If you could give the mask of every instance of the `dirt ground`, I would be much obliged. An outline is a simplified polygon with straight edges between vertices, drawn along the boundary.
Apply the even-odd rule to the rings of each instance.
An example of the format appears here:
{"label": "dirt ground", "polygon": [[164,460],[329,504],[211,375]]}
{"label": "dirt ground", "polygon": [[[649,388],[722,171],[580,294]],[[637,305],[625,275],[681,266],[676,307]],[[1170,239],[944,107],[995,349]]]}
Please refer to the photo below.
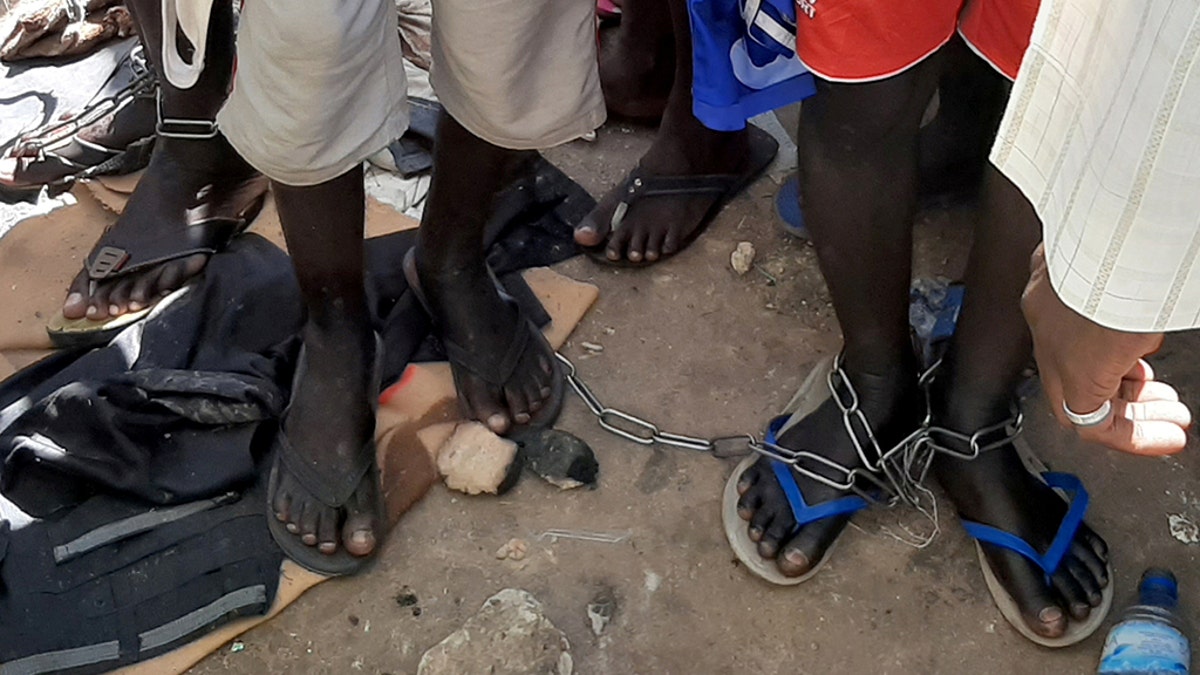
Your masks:
{"label": "dirt ground", "polygon": [[[723,537],[718,500],[734,462],[687,451],[634,445],[601,431],[579,400],[571,398],[559,425],[591,443],[602,465],[598,489],[563,492],[530,476],[505,497],[474,498],[437,488],[401,521],[369,575],[320,584],[271,622],[244,635],[237,651],[228,644],[196,667],[194,673],[414,673],[423,652],[459,627],[489,596],[506,587],[525,588],[542,601],[551,620],[568,635],[579,673],[979,673],[1088,672],[1094,669],[1105,630],[1075,648],[1052,652],[1030,645],[1004,622],[983,585],[975,554],[943,498],[940,537],[921,551],[883,535],[881,526],[921,522],[893,511],[866,515],[846,534],[832,561],[817,578],[797,588],[768,587],[738,566]],[[706,235],[676,259],[648,270],[613,270],[580,258],[561,265],[560,272],[599,285],[601,297],[564,350],[603,402],[651,418],[669,430],[705,436],[757,430],[787,401],[813,362],[839,348],[836,324],[811,248],[778,230],[771,202],[776,184],[766,177],[724,211]],[[1199,545],[1180,543],[1167,529],[1172,513],[1200,522],[1200,485],[1195,444],[1174,459],[1140,459],[1084,446],[1057,428],[1040,398],[1028,410],[1028,438],[1053,468],[1080,473],[1093,497],[1089,521],[1112,545],[1119,606],[1128,602],[1142,568],[1152,563],[1175,569],[1187,600],[1200,597]],[[596,195],[621,177],[648,145],[650,132],[611,124],[594,144],[577,143],[551,153],[551,158]],[[971,236],[964,214],[934,214],[918,226],[917,274],[955,276]],[[1199,337],[1170,339],[1154,365],[1190,402],[1200,401]],[[616,597],[616,615],[599,639],[591,632],[585,607],[600,592]],[[761,268],[739,278],[730,268],[728,256],[740,240],[754,243]],[[627,535],[617,544],[538,538],[552,528]],[[529,541],[528,557],[519,562],[496,560],[494,552],[513,537]],[[1200,601],[1186,609],[1190,619],[1200,619]],[[579,345],[584,341],[604,346],[594,354]]]}

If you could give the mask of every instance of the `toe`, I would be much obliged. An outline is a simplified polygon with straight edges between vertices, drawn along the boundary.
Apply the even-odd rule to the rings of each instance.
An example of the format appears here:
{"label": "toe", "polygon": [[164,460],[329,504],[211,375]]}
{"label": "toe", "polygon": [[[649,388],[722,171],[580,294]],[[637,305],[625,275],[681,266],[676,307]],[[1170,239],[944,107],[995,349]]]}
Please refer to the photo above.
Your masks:
{"label": "toe", "polygon": [[482,422],[494,433],[501,435],[506,434],[512,424],[505,409],[497,403],[499,396],[499,391],[493,394],[488,391],[491,387],[483,386],[478,389],[468,386],[459,394],[463,397],[469,418]]}
{"label": "toe", "polygon": [[62,309],[65,319],[80,319],[87,315],[88,307],[88,293],[89,279],[86,271],[81,271],[71,283]]}
{"label": "toe", "polygon": [[629,233],[628,228],[622,228],[610,233],[608,240],[608,244],[606,248],[606,254],[609,259],[615,261],[619,261],[624,257],[629,237]]}
{"label": "toe", "polygon": [[802,528],[791,540],[786,543],[777,559],[777,565],[783,574],[790,577],[801,576],[809,572],[824,559],[826,553],[849,521],[847,517],[835,517],[809,524]]}
{"label": "toe", "polygon": [[1074,556],[1068,556],[1063,565],[1082,591],[1082,597],[1090,607],[1097,607],[1102,602],[1102,587],[1093,572],[1084,563]]}
{"label": "toe", "polygon": [[338,513],[332,509],[322,509],[317,524],[315,539],[320,552],[327,555],[332,554],[337,550],[338,530]]}
{"label": "toe", "polygon": [[154,269],[135,278],[129,296],[129,310],[138,311],[148,306],[158,295],[157,289],[162,275],[162,269]]}
{"label": "toe", "polygon": [[1067,608],[1071,617],[1076,620],[1085,620],[1090,612],[1091,606],[1085,590],[1065,564],[1052,577],[1052,585],[1061,597],[1061,603],[1063,607]]}
{"label": "toe", "polygon": [[315,546],[318,542],[317,534],[318,522],[321,517],[321,512],[325,509],[313,502],[306,502],[302,508],[302,512],[298,524],[301,541],[306,545],[311,546]]}
{"label": "toe", "polygon": [[[759,477],[758,465],[756,463],[743,472],[739,478],[736,487],[739,495],[746,497],[751,489],[756,485]],[[739,509],[741,506],[741,501],[739,501]]]}
{"label": "toe", "polygon": [[505,386],[504,391],[505,399],[508,405],[508,411],[513,421],[518,424],[527,424],[531,418],[529,401],[523,389],[518,386]]}
{"label": "toe", "polygon": [[574,238],[577,244],[587,247],[592,247],[600,245],[604,240],[605,232],[608,228],[602,228],[598,223],[596,214],[594,212],[586,217],[575,227],[574,234]]}
{"label": "toe", "polygon": [[104,284],[99,284],[95,293],[90,299],[88,308],[86,312],[87,318],[93,320],[102,320],[108,318],[110,309],[109,295],[112,290],[112,283],[106,283]]}
{"label": "toe", "polygon": [[382,524],[378,521],[377,512],[373,503],[377,496],[377,487],[370,483],[373,477],[369,474],[363,480],[351,501],[342,531],[343,544],[348,552],[356,556],[367,556],[375,550],[377,543],[376,533]]}
{"label": "toe", "polygon": [[120,316],[126,313],[129,307],[130,296],[133,286],[133,279],[128,277],[120,279],[114,283],[108,299],[109,309],[110,316]]}
{"label": "toe", "polygon": [[659,260],[661,251],[663,247],[663,232],[655,230],[648,235],[645,242],[644,253],[644,257],[647,262],[654,262]]}
{"label": "toe", "polygon": [[640,262],[644,259],[645,255],[647,237],[645,231],[641,228],[636,228],[630,237],[629,242],[626,248],[626,256],[629,261],[634,262]]}

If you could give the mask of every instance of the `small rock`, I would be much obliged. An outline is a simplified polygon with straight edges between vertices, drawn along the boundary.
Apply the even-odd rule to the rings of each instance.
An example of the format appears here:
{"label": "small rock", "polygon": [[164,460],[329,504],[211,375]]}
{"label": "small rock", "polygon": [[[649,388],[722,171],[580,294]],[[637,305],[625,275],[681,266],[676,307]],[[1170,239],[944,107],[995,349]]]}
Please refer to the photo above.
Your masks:
{"label": "small rock", "polygon": [[600,590],[587,607],[587,613],[593,633],[599,638],[612,619],[616,609],[616,601],[612,594],[610,589],[605,588]]}
{"label": "small rock", "polygon": [[528,548],[528,543],[523,539],[513,538],[500,547],[495,553],[495,557],[500,560],[508,559],[515,561],[523,560],[526,556]]}
{"label": "small rock", "polygon": [[359,625],[360,621],[359,617],[352,614],[347,617],[349,622],[351,626],[356,627]]}
{"label": "small rock", "polygon": [[594,453],[588,444],[572,434],[564,431],[550,428],[521,437],[521,453],[524,465],[545,480],[562,489],[571,489],[585,485],[594,486],[598,476],[599,466]]}
{"label": "small rock", "polygon": [[754,261],[756,255],[756,251],[752,243],[745,241],[739,243],[734,251],[732,252],[730,260],[732,268],[740,275],[744,275],[752,269]]}
{"label": "small rock", "polygon": [[472,495],[484,493],[501,494],[513,485],[519,475],[518,447],[515,442],[497,435],[478,421],[458,425],[454,432],[438,452],[438,469],[445,478],[447,487]]}
{"label": "small rock", "polygon": [[1200,543],[1200,526],[1182,514],[1169,514],[1169,529],[1172,536],[1181,542],[1187,544],[1195,544]]}
{"label": "small rock", "polygon": [[241,641],[236,641],[231,644],[230,653],[239,653],[245,649],[245,644]]}
{"label": "small rock", "polygon": [[422,657],[417,671],[418,675],[458,675],[462,673],[490,673],[494,675],[573,675],[573,662],[567,637],[544,616],[543,606],[532,594],[520,589],[505,589],[488,599],[480,610],[458,630],[427,651]]}
{"label": "small rock", "polygon": [[417,605],[419,601],[416,595],[408,586],[404,586],[401,590],[395,597],[396,603],[401,607],[411,607]]}
{"label": "small rock", "polygon": [[601,344],[584,341],[580,343],[583,348],[591,352],[598,353],[603,352],[604,348]]}

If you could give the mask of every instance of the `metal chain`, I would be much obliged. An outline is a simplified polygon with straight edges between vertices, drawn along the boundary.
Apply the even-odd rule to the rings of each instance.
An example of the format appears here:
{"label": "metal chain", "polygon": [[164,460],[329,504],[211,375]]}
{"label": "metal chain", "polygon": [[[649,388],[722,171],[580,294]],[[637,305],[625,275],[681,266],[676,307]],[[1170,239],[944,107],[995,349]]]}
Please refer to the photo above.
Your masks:
{"label": "metal chain", "polygon": [[578,375],[575,365],[564,355],[556,352],[556,356],[566,369],[566,380],[588,409],[597,419],[600,426],[614,435],[642,445],[660,444],[700,452],[706,452],[720,458],[746,455],[758,441],[754,435],[746,434],[706,438],[663,431],[654,423],[619,409],[605,406]]}
{"label": "metal chain", "polygon": [[[843,368],[840,353],[835,359],[826,379],[832,398],[842,414],[844,427],[853,444],[861,466],[850,467],[813,452],[787,448],[761,440],[753,433],[706,438],[664,431],[655,423],[622,410],[604,405],[580,377],[572,361],[560,353],[555,354],[566,370],[566,380],[601,426],[614,435],[645,446],[659,444],[711,454],[720,458],[740,456],[753,452],[785,464],[798,473],[835,490],[857,494],[869,502],[888,506],[901,502],[918,507],[930,494],[923,484],[936,454],[943,454],[966,460],[1012,442],[1023,429],[1023,415],[1018,407],[1011,418],[968,434],[932,425],[928,391],[941,360],[921,373],[917,383],[925,394],[926,414],[921,426],[886,451],[880,447],[872,426],[861,409],[858,395]],[[967,446],[967,451],[951,447],[946,441],[956,441]],[[1005,435],[990,441],[985,440],[1003,430]]]}

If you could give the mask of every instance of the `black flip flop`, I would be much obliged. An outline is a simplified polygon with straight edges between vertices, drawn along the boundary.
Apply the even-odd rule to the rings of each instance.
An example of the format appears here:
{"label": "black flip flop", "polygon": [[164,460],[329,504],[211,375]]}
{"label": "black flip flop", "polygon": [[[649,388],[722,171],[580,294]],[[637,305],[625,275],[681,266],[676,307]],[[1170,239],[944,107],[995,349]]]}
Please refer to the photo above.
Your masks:
{"label": "black flip flop", "polygon": [[[267,512],[268,527],[275,541],[286,556],[309,571],[330,577],[354,575],[361,572],[374,562],[383,543],[387,524],[373,431],[370,440],[364,444],[348,471],[338,476],[316,470],[300,457],[285,435],[282,419],[274,443],[268,489]],[[365,476],[369,476],[377,483],[376,521],[381,530],[376,533],[376,547],[369,556],[356,556],[347,552],[343,544],[332,554],[322,553],[317,547],[304,544],[298,535],[288,531],[285,523],[276,518],[271,502],[278,487],[280,466],[285,467],[307,492],[327,507],[340,510],[345,506]],[[377,336],[376,362],[369,393],[373,413],[378,399],[383,349],[382,343]],[[302,346],[298,359],[294,382],[299,382],[305,374],[305,351]]]}
{"label": "black flip flop", "polygon": [[[532,414],[529,422],[522,424],[514,422],[507,435],[510,439],[518,439],[523,435],[553,426],[561,411],[566,394],[566,380],[561,364],[542,332],[497,281],[496,285],[502,297],[517,310],[519,327],[523,325],[524,331],[518,328],[501,361],[481,360],[475,353],[439,336],[452,368],[456,391],[463,391],[462,380],[464,370],[501,389],[511,376],[521,358],[528,349],[539,349],[546,355],[552,366],[551,393],[541,409]],[[415,261],[415,249],[410,249],[404,258],[403,269],[411,290],[434,322],[434,329],[438,329],[428,302],[422,288]]]}
{"label": "black flip flop", "polygon": [[[640,165],[631,171],[622,185],[623,196],[611,218],[609,235],[602,244],[584,249],[585,254],[594,261],[612,266],[631,268],[645,267],[662,262],[690,246],[709,226],[724,206],[758,178],[774,159],[778,151],[778,143],[769,133],[747,123],[749,152],[746,171],[739,174],[722,174],[659,176],[648,175]],[[610,260],[605,253],[610,238],[623,222],[626,214],[633,204],[642,199],[662,197],[697,196],[695,195],[713,195],[716,200],[709,208],[694,229],[681,242],[675,253],[661,256],[658,260],[633,262],[624,257],[617,261]]]}
{"label": "black flip flop", "polygon": [[[104,232],[86,259],[85,267],[92,282],[106,281],[163,263],[196,254],[212,255],[224,249],[233,238],[248,228],[263,208],[267,196],[268,180],[262,176],[255,176],[236,188],[242,203],[235,216],[218,215],[203,217],[168,228],[161,227],[161,220],[143,219],[141,228],[130,225],[130,221],[118,221],[117,225]],[[65,318],[61,312],[48,323],[47,330],[53,345],[60,349],[101,346],[107,343],[126,326],[148,314],[147,309],[130,314],[98,320]]]}

